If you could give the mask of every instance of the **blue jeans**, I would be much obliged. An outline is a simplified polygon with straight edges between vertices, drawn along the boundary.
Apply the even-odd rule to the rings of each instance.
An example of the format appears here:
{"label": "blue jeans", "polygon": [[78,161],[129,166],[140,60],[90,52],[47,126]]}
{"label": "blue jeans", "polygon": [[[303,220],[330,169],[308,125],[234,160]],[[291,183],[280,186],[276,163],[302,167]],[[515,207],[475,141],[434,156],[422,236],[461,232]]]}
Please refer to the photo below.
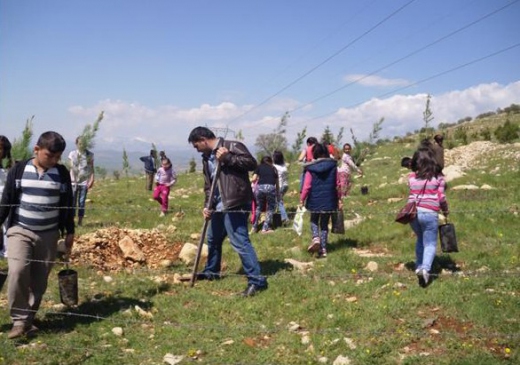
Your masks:
{"label": "blue jeans", "polygon": [[280,188],[280,195],[278,198],[279,203],[278,204],[278,209],[281,215],[282,222],[288,220],[288,216],[285,208],[283,200],[283,196],[285,195],[288,190],[288,186],[286,185]]}
{"label": "blue jeans", "polygon": [[76,185],[74,191],[74,200],[75,216],[76,214],[76,209],[78,210],[77,213],[78,217],[84,217],[85,213],[85,205],[88,189],[86,185]]}
{"label": "blue jeans", "polygon": [[255,251],[249,238],[248,229],[248,217],[251,206],[241,206],[229,212],[214,212],[211,217],[209,224],[207,235],[208,257],[203,273],[209,276],[219,276],[221,271],[222,249],[222,245],[225,238],[228,237],[234,250],[238,253],[249,284],[253,284],[263,288],[267,287],[267,281],[265,277],[261,275],[260,265]]}
{"label": "blue jeans", "polygon": [[266,217],[262,228],[264,231],[270,229],[272,221],[273,214],[276,207],[276,189],[275,185],[262,184],[257,186],[256,201],[257,207],[256,205],[255,219],[253,224],[253,228],[256,232],[257,228],[259,219],[263,208],[266,207]]}
{"label": "blue jeans", "polygon": [[428,272],[430,272],[436,251],[438,230],[438,213],[434,211],[418,208],[418,213],[416,218],[410,224],[417,237],[415,248],[416,260],[416,269],[424,269]]}

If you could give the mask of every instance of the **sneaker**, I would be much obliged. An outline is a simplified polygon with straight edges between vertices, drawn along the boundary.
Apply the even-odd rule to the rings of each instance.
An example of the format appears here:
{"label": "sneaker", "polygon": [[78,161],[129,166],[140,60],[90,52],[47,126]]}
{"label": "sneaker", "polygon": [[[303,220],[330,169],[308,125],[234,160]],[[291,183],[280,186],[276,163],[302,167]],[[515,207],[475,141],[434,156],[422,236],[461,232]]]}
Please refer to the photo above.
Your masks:
{"label": "sneaker", "polygon": [[426,287],[429,283],[430,277],[430,275],[424,268],[422,271],[422,276]]}
{"label": "sneaker", "polygon": [[319,237],[314,237],[311,244],[308,247],[307,251],[310,253],[314,253],[319,251],[320,249],[320,241]]}
{"label": "sneaker", "polygon": [[270,229],[264,230],[266,229],[262,229],[261,233],[263,234],[267,234],[275,232],[274,231]]}
{"label": "sneaker", "polygon": [[7,337],[9,339],[13,339],[21,337],[25,335],[25,330],[24,325],[14,325],[10,331],[8,332]]}
{"label": "sneaker", "polygon": [[28,326],[24,325],[14,325],[7,335],[8,339],[15,339],[24,336],[30,337],[35,336],[38,329],[36,326],[32,325]]}
{"label": "sneaker", "polygon": [[322,249],[319,251],[318,258],[325,258],[327,257],[327,253],[326,249]]}
{"label": "sneaker", "polygon": [[430,276],[428,272],[424,269],[417,269],[416,272],[418,279],[419,286],[423,287],[423,288],[427,286],[429,281]]}
{"label": "sneaker", "polygon": [[165,212],[161,212],[159,216],[160,217],[165,217],[166,213],[165,215]]}

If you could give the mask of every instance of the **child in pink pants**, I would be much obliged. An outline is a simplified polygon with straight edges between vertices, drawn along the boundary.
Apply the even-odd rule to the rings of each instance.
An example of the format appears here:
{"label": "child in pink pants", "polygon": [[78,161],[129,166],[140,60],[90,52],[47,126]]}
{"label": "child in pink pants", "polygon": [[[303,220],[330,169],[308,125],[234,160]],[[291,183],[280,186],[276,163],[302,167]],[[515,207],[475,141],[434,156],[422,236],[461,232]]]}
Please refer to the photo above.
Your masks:
{"label": "child in pink pants", "polygon": [[177,180],[177,176],[175,171],[172,166],[171,162],[167,157],[161,161],[161,166],[158,170],[156,176],[156,186],[153,193],[153,198],[161,204],[161,210],[160,217],[164,217],[168,210],[168,205],[170,190],[171,187],[174,186]]}

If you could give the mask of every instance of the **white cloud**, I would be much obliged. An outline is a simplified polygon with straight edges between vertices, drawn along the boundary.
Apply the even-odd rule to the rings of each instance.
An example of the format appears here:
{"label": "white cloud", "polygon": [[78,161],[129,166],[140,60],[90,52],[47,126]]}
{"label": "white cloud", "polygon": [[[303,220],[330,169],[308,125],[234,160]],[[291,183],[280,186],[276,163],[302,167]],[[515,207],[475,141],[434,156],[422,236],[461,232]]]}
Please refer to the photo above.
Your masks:
{"label": "white cloud", "polygon": [[353,74],[348,75],[344,76],[344,81],[351,83],[357,83],[364,86],[373,87],[379,87],[406,86],[412,83],[404,79],[391,79],[385,78],[375,75]]}
{"label": "white cloud", "polygon": [[[414,94],[412,95],[397,95],[384,99],[374,98],[358,106],[351,108],[339,108],[336,112],[325,118],[315,120],[302,118],[291,120],[292,129],[295,133],[307,125],[308,135],[321,136],[327,124],[335,135],[344,126],[344,140],[350,140],[350,128],[352,128],[357,138],[363,140],[367,139],[374,124],[384,116],[385,120],[382,125],[381,137],[403,136],[408,132],[420,129],[424,126],[423,115],[428,94]],[[458,91],[452,91],[432,96],[430,105],[434,118],[430,126],[436,127],[440,123],[453,123],[467,116],[475,117],[481,113],[505,107],[511,104],[520,102],[520,80],[506,85],[496,83],[482,84]]]}
{"label": "white cloud", "polygon": [[[281,117],[289,105],[298,105],[297,101],[289,99],[279,99],[252,110],[253,105],[239,105],[229,102],[223,102],[217,105],[203,104],[196,108],[184,109],[172,105],[153,108],[137,103],[130,103],[119,100],[104,100],[91,107],[75,106],[68,109],[79,129],[85,124],[85,120],[94,122],[101,109],[105,111],[105,118],[100,127],[99,142],[115,144],[114,148],[121,148],[121,143],[127,148],[133,143],[152,142],[159,146],[187,147],[187,137],[192,128],[201,125],[224,128],[228,127],[236,132],[241,130],[251,149],[258,134],[271,132],[277,127]],[[307,135],[321,136],[327,124],[335,135],[344,126],[344,141],[350,141],[350,128],[354,129],[357,139],[367,139],[374,123],[385,117],[381,137],[391,137],[404,134],[425,126],[422,117],[425,106],[427,94],[421,93],[410,95],[395,95],[385,99],[374,98],[353,108],[340,108],[326,118],[312,119],[307,114],[308,110],[301,110],[289,119],[287,134],[288,142],[292,143],[297,134],[307,125]],[[447,92],[442,94],[432,95],[430,108],[435,116],[431,126],[436,126],[440,123],[452,123],[467,116],[474,117],[480,113],[505,107],[520,102],[520,81],[504,85],[493,83],[477,85],[466,89]]]}

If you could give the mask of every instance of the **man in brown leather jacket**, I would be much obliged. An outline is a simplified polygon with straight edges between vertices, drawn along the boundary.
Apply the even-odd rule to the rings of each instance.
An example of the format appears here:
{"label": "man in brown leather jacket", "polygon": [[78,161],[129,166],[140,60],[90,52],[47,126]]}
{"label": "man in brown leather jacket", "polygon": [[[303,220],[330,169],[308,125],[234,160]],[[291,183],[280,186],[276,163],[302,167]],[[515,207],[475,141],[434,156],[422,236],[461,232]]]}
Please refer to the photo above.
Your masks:
{"label": "man in brown leather jacket", "polygon": [[[197,127],[191,131],[188,140],[198,152],[202,152],[203,165],[205,199],[203,213],[204,218],[210,220],[207,234],[208,254],[207,262],[203,271],[197,275],[197,280],[211,280],[220,278],[222,251],[222,244],[225,238],[229,237],[232,247],[239,255],[248,280],[248,286],[241,294],[246,297],[253,296],[258,292],[267,289],[267,280],[261,273],[256,253],[249,238],[248,227],[248,216],[251,209],[252,191],[248,173],[257,167],[257,163],[245,145],[237,141],[227,141],[216,137],[212,131],[205,127]],[[217,187],[213,197],[209,197],[211,184],[215,176],[218,164],[220,164],[220,171],[217,182]]]}

